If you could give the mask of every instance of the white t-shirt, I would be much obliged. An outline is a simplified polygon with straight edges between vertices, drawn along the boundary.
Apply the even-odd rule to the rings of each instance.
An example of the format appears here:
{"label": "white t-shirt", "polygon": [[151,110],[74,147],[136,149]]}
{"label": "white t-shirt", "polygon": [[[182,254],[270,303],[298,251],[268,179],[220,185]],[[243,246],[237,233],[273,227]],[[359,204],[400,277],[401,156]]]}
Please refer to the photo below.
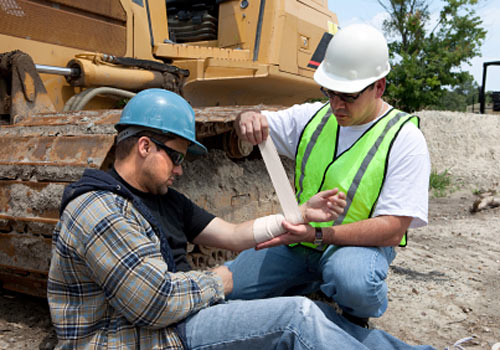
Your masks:
{"label": "white t-shirt", "polygon": [[[428,221],[428,191],[430,171],[430,157],[425,139],[421,131],[412,123],[406,123],[398,134],[389,154],[389,161],[385,181],[374,211],[373,216],[388,215],[413,217],[410,228],[425,226]],[[287,109],[275,112],[265,111],[261,112],[267,117],[271,136],[279,153],[293,160],[301,134],[306,124],[312,117],[324,104],[320,102],[292,106]],[[366,124],[340,128],[337,154],[341,153],[352,145],[377,119]]]}

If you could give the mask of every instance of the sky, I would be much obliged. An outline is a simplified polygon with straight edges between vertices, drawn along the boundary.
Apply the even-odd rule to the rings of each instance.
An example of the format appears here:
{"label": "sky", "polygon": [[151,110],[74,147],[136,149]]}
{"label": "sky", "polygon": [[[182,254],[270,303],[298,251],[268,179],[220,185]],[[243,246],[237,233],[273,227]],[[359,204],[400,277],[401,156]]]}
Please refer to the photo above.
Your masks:
{"label": "sky", "polygon": [[[476,14],[480,16],[483,20],[482,26],[487,32],[485,39],[481,48],[481,56],[475,57],[471,60],[471,65],[464,65],[463,69],[470,72],[474,77],[479,86],[482,84],[483,62],[500,61],[500,0],[479,0],[478,4],[475,8]],[[328,0],[329,9],[337,15],[340,27],[355,23],[363,23],[370,24],[382,31],[382,22],[388,15],[383,8],[376,0]],[[489,66],[487,72],[486,91],[500,91],[500,66]],[[437,18],[443,3],[439,0],[429,0],[431,14],[431,18]]]}

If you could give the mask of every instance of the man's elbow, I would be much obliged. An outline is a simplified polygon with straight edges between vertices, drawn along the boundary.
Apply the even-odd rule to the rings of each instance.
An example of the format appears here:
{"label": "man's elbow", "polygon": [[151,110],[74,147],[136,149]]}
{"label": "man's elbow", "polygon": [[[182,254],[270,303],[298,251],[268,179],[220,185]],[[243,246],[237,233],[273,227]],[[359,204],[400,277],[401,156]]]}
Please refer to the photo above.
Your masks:
{"label": "man's elbow", "polygon": [[390,246],[399,246],[401,242],[406,231],[401,234],[398,233],[398,234],[393,235],[393,236],[390,240],[387,245]]}
{"label": "man's elbow", "polygon": [[407,225],[401,225],[390,237],[387,245],[390,246],[399,246],[399,245],[401,242],[408,229],[409,224]]}
{"label": "man's elbow", "polygon": [[399,217],[392,217],[397,221],[392,223],[396,224],[393,227],[394,230],[392,235],[390,239],[390,246],[398,246],[401,242],[409,227],[412,220],[412,217],[405,216],[401,216]]}

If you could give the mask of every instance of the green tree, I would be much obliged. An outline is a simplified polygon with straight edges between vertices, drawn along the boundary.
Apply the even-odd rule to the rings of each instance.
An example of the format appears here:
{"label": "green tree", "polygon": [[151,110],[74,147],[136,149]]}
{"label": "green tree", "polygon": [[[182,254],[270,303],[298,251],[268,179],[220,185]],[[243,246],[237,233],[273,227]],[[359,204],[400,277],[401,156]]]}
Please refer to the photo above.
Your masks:
{"label": "green tree", "polygon": [[469,73],[461,71],[461,64],[469,63],[472,58],[480,53],[480,48],[487,32],[481,27],[482,21],[475,13],[474,7],[478,4],[478,0],[443,0],[443,6],[436,24],[431,23],[429,7],[429,1],[423,0],[376,0],[389,13],[390,18],[384,21],[384,30],[393,41],[389,40],[390,57],[392,70],[388,77],[388,83],[386,96],[390,102],[400,108],[411,112],[434,106],[440,106],[442,98],[456,88],[465,84],[473,78]]}
{"label": "green tree", "polygon": [[436,110],[461,111],[465,112],[468,106],[478,102],[478,95],[479,89],[478,84],[474,81],[473,77],[469,75],[469,77],[466,77],[463,82],[459,84],[453,89],[444,89],[442,96],[437,103],[429,106],[429,109]]}

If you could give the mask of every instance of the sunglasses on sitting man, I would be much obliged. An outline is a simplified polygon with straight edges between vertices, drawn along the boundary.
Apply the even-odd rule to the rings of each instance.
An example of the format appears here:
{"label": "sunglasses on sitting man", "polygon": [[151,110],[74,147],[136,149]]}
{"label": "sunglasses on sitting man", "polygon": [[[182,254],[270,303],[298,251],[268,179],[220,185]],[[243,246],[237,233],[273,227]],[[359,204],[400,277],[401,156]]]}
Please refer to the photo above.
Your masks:
{"label": "sunglasses on sitting man", "polygon": [[331,99],[334,99],[334,97],[337,97],[344,102],[348,103],[352,103],[356,101],[361,95],[364,91],[365,91],[370,87],[374,85],[375,84],[371,84],[367,86],[364,89],[359,92],[355,94],[350,94],[334,92],[334,91],[326,89],[322,87],[320,89],[325,96]]}
{"label": "sunglasses on sitting man", "polygon": [[184,154],[173,149],[165,145],[161,142],[153,138],[149,137],[150,140],[154,143],[161,149],[165,151],[172,161],[175,166],[181,165],[183,163],[185,156]]}

